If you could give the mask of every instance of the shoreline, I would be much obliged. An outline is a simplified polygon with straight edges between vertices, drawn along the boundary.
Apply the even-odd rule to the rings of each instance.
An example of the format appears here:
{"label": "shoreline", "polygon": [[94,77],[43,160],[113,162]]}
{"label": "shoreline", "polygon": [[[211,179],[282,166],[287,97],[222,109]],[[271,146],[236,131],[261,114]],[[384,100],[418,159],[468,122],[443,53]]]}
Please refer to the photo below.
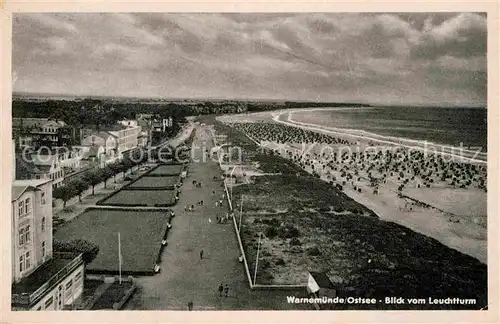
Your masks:
{"label": "shoreline", "polygon": [[[386,144],[392,146],[400,146],[408,149],[424,151],[428,150],[432,153],[441,154],[445,156],[449,156],[458,158],[465,162],[481,164],[487,165],[487,153],[480,153],[443,144],[439,144],[425,141],[394,137],[390,136],[386,136],[370,133],[362,130],[328,127],[316,124],[294,121],[291,116],[292,112],[284,112],[277,114],[273,114],[272,121],[293,127],[297,127],[316,132],[339,135],[349,137]],[[464,155],[457,155],[457,153],[461,153]],[[282,116],[287,115],[286,119]],[[449,148],[449,152],[445,150]]]}
{"label": "shoreline", "polygon": [[[374,211],[383,220],[393,222],[435,239],[447,246],[473,257],[487,264],[487,250],[486,227],[487,215],[482,213],[472,216],[461,214],[454,214],[449,211],[438,210],[440,206],[420,207],[413,202],[409,202],[414,194],[419,197],[418,193],[425,198],[432,201],[432,197],[462,190],[447,186],[435,185],[431,188],[425,188],[417,189],[413,180],[410,184],[408,198],[400,198],[396,189],[398,183],[395,178],[389,177],[386,184],[380,186],[379,193],[375,195],[370,192],[374,189],[365,181],[366,177],[361,176],[362,180],[355,183],[344,185],[344,193],[359,203]],[[327,182],[333,177],[339,179],[341,173],[331,168],[317,156],[318,152],[312,153],[310,157],[306,157],[297,146],[301,143],[278,143],[261,139],[243,130],[246,136],[259,145],[263,145],[270,149],[285,150],[283,157],[290,159],[289,152],[296,152],[298,159],[296,163],[310,158],[311,165],[305,167],[306,172],[311,173],[326,166],[326,173],[320,172],[321,179]],[[296,125],[287,121],[279,120],[280,116],[287,115],[288,111],[280,112],[257,113],[257,116],[267,117],[258,120],[266,119],[271,125],[275,120],[278,125],[282,125],[305,129],[316,133],[331,134],[336,135],[336,132],[315,127]],[[218,119],[225,123],[253,123],[235,115]],[[466,195],[473,197],[479,197],[486,198],[486,193],[481,192],[477,189],[472,189]],[[471,212],[469,208],[461,204],[462,211]],[[340,133],[342,137],[353,137],[349,134]],[[366,142],[371,141],[365,137],[357,136]],[[407,206],[413,206],[413,211],[406,210]],[[315,143],[318,149],[325,144]],[[475,162],[469,164],[484,164],[484,161]],[[355,187],[362,188],[362,193],[356,191]],[[259,125],[256,118],[254,124]],[[394,146],[398,143],[389,143]],[[405,189],[402,194],[407,194]],[[310,167],[316,165],[316,169]]]}

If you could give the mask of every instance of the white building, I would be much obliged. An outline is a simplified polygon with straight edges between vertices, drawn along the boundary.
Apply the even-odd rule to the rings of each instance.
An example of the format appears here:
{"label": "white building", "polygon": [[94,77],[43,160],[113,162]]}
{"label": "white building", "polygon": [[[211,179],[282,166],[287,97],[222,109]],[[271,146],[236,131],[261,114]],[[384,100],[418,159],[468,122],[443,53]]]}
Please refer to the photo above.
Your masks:
{"label": "white building", "polygon": [[84,158],[95,158],[98,162],[101,168],[110,163],[116,162],[122,159],[122,155],[118,149],[118,142],[117,137],[109,132],[104,131],[100,131],[92,134],[82,139],[82,146],[83,154]]}
{"label": "white building", "polygon": [[128,126],[122,129],[116,130],[110,130],[109,133],[114,136],[117,142],[117,149],[120,155],[121,154],[135,148],[137,148],[138,144],[138,138],[141,131],[141,127],[136,125],[137,126]]}
{"label": "white building", "polygon": [[72,303],[83,293],[84,264],[81,255],[62,255],[53,253],[52,248],[53,235],[52,230],[52,187],[51,180],[15,180],[12,185],[11,201],[12,233],[11,249],[12,283],[12,299],[11,303],[13,310],[57,310]]}

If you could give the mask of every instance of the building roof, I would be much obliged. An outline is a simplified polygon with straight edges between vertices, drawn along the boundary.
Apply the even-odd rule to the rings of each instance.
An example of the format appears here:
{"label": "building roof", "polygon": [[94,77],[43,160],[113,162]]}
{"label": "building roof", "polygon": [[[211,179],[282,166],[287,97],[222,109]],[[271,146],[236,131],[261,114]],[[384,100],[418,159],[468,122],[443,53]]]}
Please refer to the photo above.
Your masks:
{"label": "building roof", "polygon": [[17,118],[17,117],[12,119],[12,126],[15,127],[20,127],[21,125],[24,127],[41,127],[49,122],[57,124],[57,125],[62,127],[67,125],[64,121],[46,118]]}
{"label": "building roof", "polygon": [[85,159],[92,157],[97,157],[99,151],[99,147],[98,147],[94,145],[89,147],[91,148],[88,151],[84,152],[82,158]]}
{"label": "building roof", "polygon": [[12,284],[12,294],[32,293],[39,289],[43,285],[51,279],[74,260],[74,258],[55,256],[50,259],[38,267],[36,270],[26,277],[23,278],[17,283]]}
{"label": "building roof", "polygon": [[13,182],[13,186],[28,186],[37,187],[52,181],[51,179],[27,179],[23,180],[16,180]]}
{"label": "building roof", "polygon": [[18,199],[26,190],[30,189],[34,189],[35,188],[30,186],[24,185],[12,185],[11,201],[14,201]]}
{"label": "building roof", "polygon": [[122,124],[118,123],[114,124],[108,125],[103,125],[100,129],[103,131],[109,132],[110,131],[117,131],[127,129],[125,128],[129,127]]}
{"label": "building roof", "polygon": [[36,179],[31,180],[15,180],[12,184],[11,201],[14,201],[18,199],[22,194],[28,190],[36,190],[38,186],[45,184],[51,181],[53,181],[49,179]]}
{"label": "building roof", "polygon": [[335,287],[325,272],[310,272],[311,275],[314,279],[320,288],[333,289],[335,289]]}
{"label": "building roof", "polygon": [[112,136],[114,135],[109,132],[105,131],[101,131],[97,132],[93,132],[84,138],[88,138],[93,136],[96,137],[103,138],[101,139],[105,140],[110,137],[114,137]]}

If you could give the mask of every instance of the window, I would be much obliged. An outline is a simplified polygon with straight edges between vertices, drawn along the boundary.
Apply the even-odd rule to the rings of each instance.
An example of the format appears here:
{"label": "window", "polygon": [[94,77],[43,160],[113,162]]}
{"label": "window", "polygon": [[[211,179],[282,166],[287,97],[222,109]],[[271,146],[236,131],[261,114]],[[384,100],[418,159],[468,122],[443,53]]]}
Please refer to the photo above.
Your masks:
{"label": "window", "polygon": [[74,282],[75,280],[75,286],[80,286],[82,282],[82,272],[78,272],[75,276]]}
{"label": "window", "polygon": [[50,298],[45,301],[45,309],[49,308],[53,303],[53,297],[51,296]]}
{"label": "window", "polygon": [[31,200],[30,198],[26,198],[25,203],[25,212],[26,214],[30,212],[31,210]]}
{"label": "window", "polygon": [[19,217],[23,216],[24,214],[24,201],[19,201],[18,205],[18,209]]}
{"label": "window", "polygon": [[43,241],[41,246],[42,252],[42,257],[45,257],[46,254],[45,241]]}
{"label": "window", "polygon": [[73,284],[73,280],[70,280],[70,281],[66,283],[65,287],[66,291],[72,290],[71,289]]}
{"label": "window", "polygon": [[46,221],[45,217],[43,217],[41,223],[41,231],[44,232],[45,230],[46,225]]}
{"label": "window", "polygon": [[21,228],[19,231],[19,246],[23,246],[25,243],[25,237],[24,232],[25,234],[25,228]]}
{"label": "window", "polygon": [[36,175],[35,177],[36,179],[40,179],[41,178],[40,175]]}
{"label": "window", "polygon": [[30,268],[31,267],[31,263],[30,252],[28,252],[30,251],[26,252],[25,257],[25,261],[26,263],[25,268],[26,270]]}
{"label": "window", "polygon": [[28,225],[19,230],[19,245],[22,246],[27,243],[31,241],[30,232],[30,226]]}
{"label": "window", "polygon": [[25,268],[24,267],[24,255],[21,255],[19,259],[19,271],[22,273],[23,272]]}

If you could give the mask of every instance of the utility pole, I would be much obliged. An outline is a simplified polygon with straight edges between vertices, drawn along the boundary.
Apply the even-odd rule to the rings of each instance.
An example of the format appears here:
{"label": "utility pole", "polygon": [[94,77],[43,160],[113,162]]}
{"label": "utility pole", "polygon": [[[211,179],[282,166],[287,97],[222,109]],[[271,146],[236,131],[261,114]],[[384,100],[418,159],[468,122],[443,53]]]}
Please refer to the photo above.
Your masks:
{"label": "utility pole", "polygon": [[122,278],[121,272],[122,262],[121,247],[121,243],[120,232],[118,232],[118,245],[119,263],[119,282],[121,286]]}
{"label": "utility pole", "polygon": [[243,193],[241,197],[240,210],[239,225],[238,230],[239,234],[241,231],[241,227],[242,217],[243,201]]}
{"label": "utility pole", "polygon": [[256,282],[256,278],[258,266],[259,254],[260,250],[261,240],[262,233],[260,233],[259,236],[258,246],[256,260],[255,268],[254,273],[254,286]]}
{"label": "utility pole", "polygon": [[[233,169],[230,174],[231,181],[230,196],[231,202],[232,204],[233,192],[233,185],[234,187],[233,181],[233,177],[232,177],[235,170],[236,170],[237,166],[235,165],[233,168]],[[236,182],[235,180],[234,183]]]}

